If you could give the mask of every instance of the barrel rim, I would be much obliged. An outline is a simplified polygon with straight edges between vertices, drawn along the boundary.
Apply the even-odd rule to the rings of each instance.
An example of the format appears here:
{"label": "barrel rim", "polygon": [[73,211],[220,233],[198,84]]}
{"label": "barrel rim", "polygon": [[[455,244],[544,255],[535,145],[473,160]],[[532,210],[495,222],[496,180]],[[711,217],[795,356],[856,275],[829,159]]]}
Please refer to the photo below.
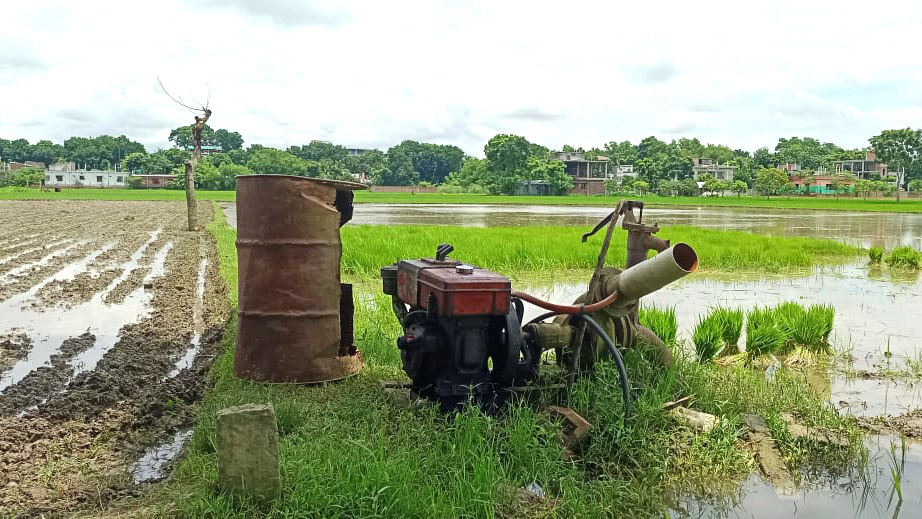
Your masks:
{"label": "barrel rim", "polygon": [[324,179],[292,175],[276,174],[249,174],[247,175],[240,175],[236,176],[237,181],[253,178],[282,178],[307,181],[329,186],[339,190],[363,190],[368,189],[367,185],[355,182],[329,179]]}

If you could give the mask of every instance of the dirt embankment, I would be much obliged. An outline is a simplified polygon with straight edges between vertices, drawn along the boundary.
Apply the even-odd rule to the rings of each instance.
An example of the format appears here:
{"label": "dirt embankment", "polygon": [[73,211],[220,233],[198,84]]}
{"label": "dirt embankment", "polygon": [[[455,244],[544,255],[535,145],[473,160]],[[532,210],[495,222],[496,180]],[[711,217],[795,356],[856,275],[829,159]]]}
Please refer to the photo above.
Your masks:
{"label": "dirt embankment", "polygon": [[[0,202],[0,221],[9,222],[0,235],[0,380],[0,510],[28,516],[67,515],[74,510],[103,507],[112,499],[140,491],[131,481],[130,466],[146,446],[171,436],[176,430],[191,423],[190,403],[201,397],[227,315],[225,287],[219,277],[212,238],[206,231],[184,232],[185,204],[172,202],[53,202]],[[206,261],[204,315],[194,323],[193,308],[197,299],[196,285],[203,256]],[[193,336],[201,335],[200,349],[189,367],[178,368],[178,362],[191,349]],[[212,215],[210,205],[202,202],[199,215]]]}

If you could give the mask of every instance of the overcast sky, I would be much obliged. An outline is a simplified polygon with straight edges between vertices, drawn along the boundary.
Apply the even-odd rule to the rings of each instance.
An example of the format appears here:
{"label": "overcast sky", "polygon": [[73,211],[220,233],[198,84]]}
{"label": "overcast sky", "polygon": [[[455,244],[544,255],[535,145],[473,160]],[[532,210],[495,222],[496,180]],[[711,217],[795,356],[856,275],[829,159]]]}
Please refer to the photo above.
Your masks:
{"label": "overcast sky", "polygon": [[691,137],[751,150],[792,135],[811,136],[847,147],[865,147],[868,138],[883,129],[922,125],[922,8],[918,2],[702,1],[414,1],[248,0],[68,1],[64,2],[3,0],[0,52],[0,138],[52,139],[57,142],[74,135],[125,134],[153,150],[166,146],[169,129],[191,122],[191,115],[160,92],[156,77],[187,102],[204,102],[210,85],[213,127],[239,131],[247,142],[282,147],[322,139],[349,146],[386,148],[405,139],[454,144],[479,157],[485,142],[496,133],[515,133],[554,149],[566,144],[590,148],[612,140]]}

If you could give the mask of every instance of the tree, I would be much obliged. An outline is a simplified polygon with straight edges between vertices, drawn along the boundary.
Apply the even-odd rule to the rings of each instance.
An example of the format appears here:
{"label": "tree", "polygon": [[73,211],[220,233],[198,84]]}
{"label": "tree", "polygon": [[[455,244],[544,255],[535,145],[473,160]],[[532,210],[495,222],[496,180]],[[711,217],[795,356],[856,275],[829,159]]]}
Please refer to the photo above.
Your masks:
{"label": "tree", "polygon": [[896,195],[898,203],[900,199],[900,191],[905,181],[905,175],[906,169],[911,167],[919,159],[922,152],[922,132],[908,128],[903,129],[885,130],[879,135],[870,138],[871,147],[881,161],[886,162],[892,171],[896,173]]}
{"label": "tree", "polygon": [[754,152],[753,157],[756,166],[763,168],[771,168],[776,165],[776,161],[773,155],[767,147],[761,147]]}
{"label": "tree", "polygon": [[283,174],[299,176],[309,176],[312,164],[307,161],[288,152],[270,148],[262,148],[250,154],[246,167],[254,173],[263,174]]}
{"label": "tree", "polygon": [[546,181],[550,188],[551,194],[558,195],[565,195],[573,186],[572,178],[565,173],[565,165],[562,161],[556,160],[548,160],[538,157],[529,157],[527,164],[527,180],[533,180]]}
{"label": "tree", "polygon": [[16,170],[12,173],[13,183],[18,186],[28,187],[28,186],[41,184],[45,178],[45,174],[42,169],[34,167],[24,167]]}
{"label": "tree", "polygon": [[667,144],[653,136],[651,136],[643,139],[637,146],[637,155],[638,159],[653,159],[659,155],[667,153]]}
{"label": "tree", "polygon": [[738,197],[740,197],[742,193],[746,192],[748,189],[748,185],[744,182],[740,180],[734,180],[730,187],[731,191],[737,194]]}
{"label": "tree", "polygon": [[470,186],[479,185],[493,193],[488,178],[486,160],[470,157],[465,159],[460,169],[456,172],[451,173],[446,179],[445,183],[451,185],[457,185],[467,190]]}
{"label": "tree", "polygon": [[837,200],[840,195],[848,194],[854,181],[854,177],[851,173],[842,171],[844,172],[838,172],[834,175],[833,182],[833,187]]}
{"label": "tree", "polygon": [[858,179],[855,183],[855,192],[864,194],[863,198],[867,198],[868,193],[873,189],[873,185],[872,181],[865,179]]}
{"label": "tree", "polygon": [[681,181],[677,180],[665,180],[660,182],[658,188],[659,194],[666,196],[676,196],[682,188]]}
{"label": "tree", "polygon": [[757,192],[767,197],[775,195],[779,195],[789,190],[792,185],[788,176],[784,171],[776,168],[761,168],[756,176],[755,188]]}
{"label": "tree", "polygon": [[913,179],[908,183],[908,187],[909,191],[916,192],[922,192],[922,179]]}
{"label": "tree", "polygon": [[214,140],[214,145],[220,146],[224,152],[241,149],[244,141],[239,132],[230,132],[224,129],[219,129],[214,132],[213,142]]}
{"label": "tree", "polygon": [[615,165],[626,165],[633,164],[637,159],[637,149],[628,141],[626,140],[619,143],[614,141],[607,143],[604,147],[604,155],[610,159]]}
{"label": "tree", "polygon": [[637,193],[643,194],[648,191],[650,187],[648,183],[642,180],[638,180],[633,183],[633,188]]}

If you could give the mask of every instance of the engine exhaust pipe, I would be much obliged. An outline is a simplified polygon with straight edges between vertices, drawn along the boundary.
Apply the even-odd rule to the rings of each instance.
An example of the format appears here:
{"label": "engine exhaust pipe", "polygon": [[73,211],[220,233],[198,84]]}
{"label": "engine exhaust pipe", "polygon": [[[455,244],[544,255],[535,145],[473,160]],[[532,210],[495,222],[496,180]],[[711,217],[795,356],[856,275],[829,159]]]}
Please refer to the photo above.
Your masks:
{"label": "engine exhaust pipe", "polygon": [[635,300],[656,291],[696,270],[698,265],[697,254],[691,246],[685,243],[678,243],[650,258],[623,271],[619,276],[611,278],[609,284],[606,288],[606,293],[618,292],[620,301]]}

